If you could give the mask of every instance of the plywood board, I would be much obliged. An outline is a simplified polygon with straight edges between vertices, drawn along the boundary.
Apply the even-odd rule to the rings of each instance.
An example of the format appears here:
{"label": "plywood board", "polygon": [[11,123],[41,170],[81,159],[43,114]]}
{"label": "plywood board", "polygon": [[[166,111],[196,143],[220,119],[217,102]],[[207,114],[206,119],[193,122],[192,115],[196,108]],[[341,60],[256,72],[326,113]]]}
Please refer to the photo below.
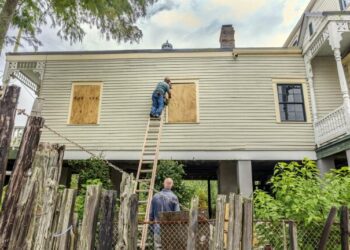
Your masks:
{"label": "plywood board", "polygon": [[172,97],[169,103],[168,110],[168,123],[194,123],[198,121],[197,116],[197,89],[195,83],[177,83],[172,85]]}
{"label": "plywood board", "polygon": [[97,124],[98,122],[100,104],[101,86],[100,84],[90,84],[92,85],[84,84],[85,85],[77,84],[73,84],[72,99],[70,117],[70,124]]}

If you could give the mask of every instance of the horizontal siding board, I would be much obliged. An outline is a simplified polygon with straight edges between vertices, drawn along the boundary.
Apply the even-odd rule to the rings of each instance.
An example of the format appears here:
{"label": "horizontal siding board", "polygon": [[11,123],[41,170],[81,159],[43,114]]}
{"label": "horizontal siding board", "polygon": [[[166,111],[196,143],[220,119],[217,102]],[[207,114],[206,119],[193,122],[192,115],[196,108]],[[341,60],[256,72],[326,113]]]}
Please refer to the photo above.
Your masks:
{"label": "horizontal siding board", "polygon": [[[41,94],[45,100],[43,112],[47,124],[61,133],[91,150],[111,151],[116,150],[120,151],[141,150],[146,123],[151,104],[150,96],[156,83],[165,76],[198,79],[199,99],[199,124],[165,124],[162,138],[161,149],[166,151],[179,150],[193,151],[202,150],[313,150],[314,146],[313,129],[310,123],[295,123],[281,124],[276,122],[272,78],[285,78],[289,77],[305,79],[305,70],[302,56],[272,56],[239,56],[235,61],[231,57],[209,58],[166,58],[97,60],[85,61],[48,61]],[[96,125],[73,126],[67,124],[70,103],[71,84],[75,81],[101,81],[103,85],[101,105],[100,123]],[[50,132],[44,129],[42,139],[44,141],[67,143]],[[67,144],[68,150],[78,150],[74,146]]]}

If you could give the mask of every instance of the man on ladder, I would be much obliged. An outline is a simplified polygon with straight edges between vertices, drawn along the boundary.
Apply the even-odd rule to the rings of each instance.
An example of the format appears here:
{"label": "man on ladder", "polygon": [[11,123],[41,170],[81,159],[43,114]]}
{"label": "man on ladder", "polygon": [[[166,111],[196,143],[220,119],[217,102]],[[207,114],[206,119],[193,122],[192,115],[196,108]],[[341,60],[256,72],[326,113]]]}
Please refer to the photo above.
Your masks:
{"label": "man on ladder", "polygon": [[158,118],[161,116],[164,106],[166,99],[166,94],[168,94],[168,97],[171,98],[171,90],[170,92],[171,86],[171,81],[169,77],[165,77],[164,81],[158,83],[152,95],[152,108],[150,113],[150,117],[153,118]]}

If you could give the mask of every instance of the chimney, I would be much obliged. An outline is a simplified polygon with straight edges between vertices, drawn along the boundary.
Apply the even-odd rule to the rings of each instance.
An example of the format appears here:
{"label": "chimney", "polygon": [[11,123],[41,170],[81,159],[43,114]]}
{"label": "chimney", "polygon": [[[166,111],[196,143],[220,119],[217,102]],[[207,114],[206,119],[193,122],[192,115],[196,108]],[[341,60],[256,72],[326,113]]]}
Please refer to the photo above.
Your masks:
{"label": "chimney", "polygon": [[219,38],[220,44],[220,48],[228,48],[232,49],[235,48],[235,41],[234,37],[235,31],[232,25],[222,25],[220,36],[220,40]]}

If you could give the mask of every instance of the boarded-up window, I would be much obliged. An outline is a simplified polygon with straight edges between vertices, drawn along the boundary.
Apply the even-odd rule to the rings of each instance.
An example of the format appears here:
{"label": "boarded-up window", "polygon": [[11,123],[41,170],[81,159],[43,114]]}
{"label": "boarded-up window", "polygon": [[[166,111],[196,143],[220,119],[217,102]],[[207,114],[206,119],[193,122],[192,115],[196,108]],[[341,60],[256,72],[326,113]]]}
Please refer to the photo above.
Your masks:
{"label": "boarded-up window", "polygon": [[171,93],[172,91],[172,97],[169,103],[168,110],[168,123],[194,123],[198,122],[197,92],[196,83],[173,83]]}
{"label": "boarded-up window", "polygon": [[71,124],[97,124],[99,117],[100,102],[101,94],[101,83],[73,83],[72,89],[71,106],[69,122]]}

